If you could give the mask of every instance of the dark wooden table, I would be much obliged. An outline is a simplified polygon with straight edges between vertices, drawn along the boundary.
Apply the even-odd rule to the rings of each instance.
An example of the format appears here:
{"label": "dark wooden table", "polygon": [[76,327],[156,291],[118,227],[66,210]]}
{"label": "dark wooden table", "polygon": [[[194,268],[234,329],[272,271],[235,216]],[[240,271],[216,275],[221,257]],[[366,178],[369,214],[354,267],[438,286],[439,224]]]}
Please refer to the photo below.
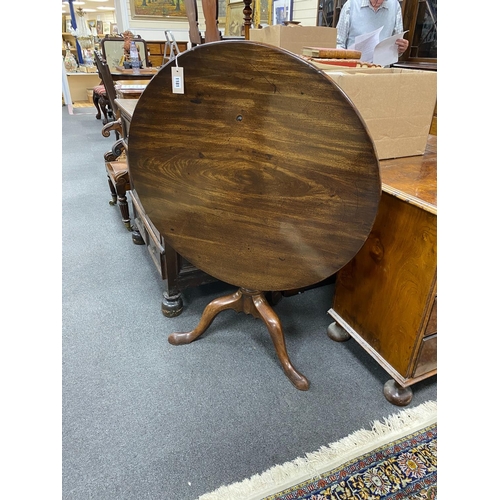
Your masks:
{"label": "dark wooden table", "polygon": [[365,243],[356,256],[338,273],[332,307],[329,312],[335,322],[330,325],[328,333],[333,340],[342,341],[353,338],[393,377],[384,385],[384,394],[387,400],[399,406],[410,404],[413,396],[412,385],[437,373],[437,136],[429,136],[427,147],[424,155],[380,161],[382,196],[378,213],[372,230]]}
{"label": "dark wooden table", "polygon": [[277,48],[246,41],[225,41],[201,45],[179,55],[177,64],[184,69],[185,94],[172,93],[171,64],[164,67],[148,85],[136,106],[129,134],[129,156],[131,177],[146,214],[171,246],[198,268],[223,281],[240,287],[236,293],[215,300],[207,306],[197,327],[192,332],[171,334],[168,341],[173,344],[189,343],[201,335],[220,311],[230,309],[252,315],[265,321],[285,373],[298,389],[307,390],[309,381],[293,367],[288,357],[280,320],[265,299],[264,292],[294,289],[310,286],[332,275],[353,258],[368,236],[376,215],[381,193],[379,166],[372,142],[356,110],[336,84],[303,59]]}

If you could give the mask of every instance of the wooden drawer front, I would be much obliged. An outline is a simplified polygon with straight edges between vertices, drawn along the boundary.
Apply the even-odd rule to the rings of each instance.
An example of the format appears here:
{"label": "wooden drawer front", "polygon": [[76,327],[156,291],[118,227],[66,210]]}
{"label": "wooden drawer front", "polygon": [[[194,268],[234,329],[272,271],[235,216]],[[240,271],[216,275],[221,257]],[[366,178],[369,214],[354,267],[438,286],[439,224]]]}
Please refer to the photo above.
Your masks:
{"label": "wooden drawer front", "polygon": [[415,368],[414,377],[417,377],[425,374],[437,368],[437,334],[434,334],[423,339]]}
{"label": "wooden drawer front", "polygon": [[162,260],[164,257],[164,251],[162,247],[156,242],[154,238],[150,238],[147,247],[153,261],[158,271],[162,278],[162,279],[166,279],[162,270]]}
{"label": "wooden drawer front", "polygon": [[[165,47],[166,42],[155,41],[151,42],[147,42],[149,53],[149,61],[153,67],[159,67],[163,65],[163,58]],[[177,45],[180,52],[183,52],[187,50],[187,42],[177,42]],[[170,50],[167,46],[167,50],[166,57],[168,58],[170,55]]]}
{"label": "wooden drawer front", "polygon": [[426,337],[429,335],[437,333],[437,297],[436,297],[433,304],[430,317],[429,318],[427,325],[425,329],[424,336]]}
{"label": "wooden drawer front", "polygon": [[166,279],[166,273],[164,264],[165,260],[165,251],[159,240],[157,230],[152,225],[151,227],[148,219],[144,220],[141,216],[142,212],[142,206],[132,192],[132,199],[136,215],[134,222],[142,237],[153,261],[162,279]]}

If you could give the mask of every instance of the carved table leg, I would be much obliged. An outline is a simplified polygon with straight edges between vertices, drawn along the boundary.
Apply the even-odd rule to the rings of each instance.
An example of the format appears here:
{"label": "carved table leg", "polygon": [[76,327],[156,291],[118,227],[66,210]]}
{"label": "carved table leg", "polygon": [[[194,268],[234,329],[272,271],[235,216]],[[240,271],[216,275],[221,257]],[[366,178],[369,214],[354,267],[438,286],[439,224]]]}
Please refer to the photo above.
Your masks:
{"label": "carved table leg", "polygon": [[183,310],[183,301],[180,293],[173,295],[168,296],[167,292],[163,292],[162,308],[162,314],[167,317],[175,317],[181,314]]}
{"label": "carved table leg", "polygon": [[277,355],[286,375],[295,387],[300,390],[306,390],[310,387],[307,379],[295,369],[290,361],[286,348],[285,340],[280,320],[274,311],[269,305],[266,300],[263,292],[245,290],[240,288],[235,293],[218,298],[209,303],[206,307],[196,328],[190,332],[182,333],[173,333],[168,338],[169,343],[175,345],[187,344],[195,340],[205,332],[219,313],[224,310],[230,309],[252,315],[256,318],[262,319],[266,325],[271,336]]}
{"label": "carved table leg", "polygon": [[384,395],[387,400],[391,403],[398,406],[405,406],[409,404],[412,400],[413,396],[413,392],[410,386],[404,387],[394,380],[390,379],[385,383],[384,388]]}
{"label": "carved table leg", "polygon": [[233,309],[239,312],[238,305],[242,298],[240,290],[232,294],[218,298],[209,303],[203,312],[198,326],[190,332],[182,333],[172,333],[168,338],[168,342],[173,345],[179,345],[191,343],[204,333],[217,315],[222,311],[228,309]]}
{"label": "carved table leg", "polygon": [[329,326],[327,330],[327,334],[329,337],[331,339],[338,342],[343,342],[349,340],[351,337],[349,333],[336,322],[334,320]]}
{"label": "carved table leg", "polygon": [[270,307],[262,293],[252,296],[254,305],[260,316],[266,325],[268,329],[276,351],[285,373],[295,387],[300,390],[309,390],[309,381],[293,367],[288,355],[281,323],[275,311]]}

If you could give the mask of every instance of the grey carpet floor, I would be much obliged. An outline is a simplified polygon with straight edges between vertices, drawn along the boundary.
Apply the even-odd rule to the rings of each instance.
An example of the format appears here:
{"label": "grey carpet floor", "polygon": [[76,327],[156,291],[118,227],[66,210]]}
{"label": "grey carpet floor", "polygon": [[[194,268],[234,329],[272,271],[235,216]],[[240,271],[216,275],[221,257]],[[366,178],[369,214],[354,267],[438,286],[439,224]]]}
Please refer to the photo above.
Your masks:
{"label": "grey carpet floor", "polygon": [[[110,198],[102,157],[116,139],[101,137],[101,122],[95,119],[93,108],[77,108],[72,116],[62,107],[62,303],[63,307],[62,380],[62,497],[66,500],[143,500],[194,500],[204,493],[316,450],[401,409],[384,400],[382,389],[389,376],[354,340],[336,344],[326,336],[334,284],[325,286],[283,299],[274,307],[283,324],[291,363],[311,381],[308,392],[297,391],[284,375],[263,322],[229,310],[219,314],[205,334],[190,346],[171,346],[166,339],[174,331],[188,331],[195,327],[205,306],[213,299],[236,288],[220,282],[188,290],[183,293],[185,309],[178,318],[165,318],[160,311],[163,285],[145,247],[135,245],[121,221],[119,209],[108,204]],[[414,396],[409,408],[437,398],[437,377],[433,377],[414,386]]]}

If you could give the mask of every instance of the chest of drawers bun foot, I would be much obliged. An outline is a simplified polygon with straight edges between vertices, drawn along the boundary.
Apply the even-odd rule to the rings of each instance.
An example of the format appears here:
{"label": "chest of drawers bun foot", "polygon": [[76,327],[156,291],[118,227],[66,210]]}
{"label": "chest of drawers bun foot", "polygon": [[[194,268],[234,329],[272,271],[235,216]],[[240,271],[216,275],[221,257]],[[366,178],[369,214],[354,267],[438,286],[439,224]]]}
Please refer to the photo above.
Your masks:
{"label": "chest of drawers bun foot", "polygon": [[389,379],[384,385],[383,393],[386,399],[393,404],[399,406],[405,406],[409,404],[412,400],[413,396],[413,391],[410,386],[404,387],[397,382],[393,379]]}

